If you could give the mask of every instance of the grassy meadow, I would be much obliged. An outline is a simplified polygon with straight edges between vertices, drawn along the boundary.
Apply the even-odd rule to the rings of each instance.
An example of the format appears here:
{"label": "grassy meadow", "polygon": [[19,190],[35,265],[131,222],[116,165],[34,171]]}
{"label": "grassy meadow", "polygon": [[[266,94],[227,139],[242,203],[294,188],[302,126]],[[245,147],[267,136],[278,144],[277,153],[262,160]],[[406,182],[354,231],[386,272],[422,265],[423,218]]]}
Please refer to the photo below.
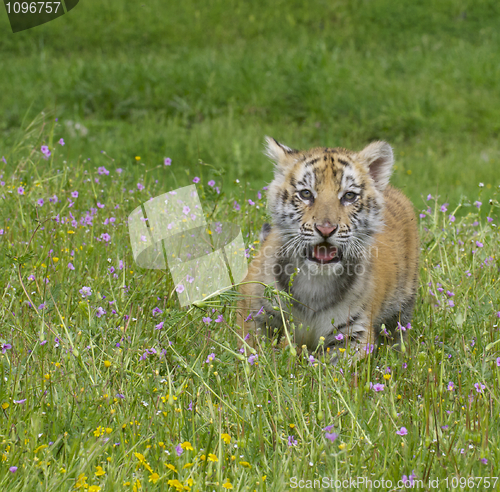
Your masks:
{"label": "grassy meadow", "polygon": [[[392,2],[387,1],[285,2],[187,1],[178,4],[87,1],[56,21],[16,35],[10,34],[6,16],[0,16],[2,76],[0,80],[0,371],[0,491],[239,491],[346,490],[356,483],[359,490],[500,490],[500,417],[499,160],[499,6],[494,1]],[[235,331],[235,292],[230,291],[202,305],[180,308],[169,271],[143,270],[133,263],[127,221],[129,213],[152,197],[195,181],[204,209],[212,219],[241,225],[250,258],[258,247],[258,233],[267,216],[264,187],[272,177],[271,165],[261,152],[266,133],[292,146],[336,145],[359,149],[375,138],[393,143],[397,164],[392,181],[412,198],[419,219],[422,247],[419,298],[405,351],[397,355],[388,339],[362,363],[330,365],[315,354],[264,346],[255,353],[239,351]]]}

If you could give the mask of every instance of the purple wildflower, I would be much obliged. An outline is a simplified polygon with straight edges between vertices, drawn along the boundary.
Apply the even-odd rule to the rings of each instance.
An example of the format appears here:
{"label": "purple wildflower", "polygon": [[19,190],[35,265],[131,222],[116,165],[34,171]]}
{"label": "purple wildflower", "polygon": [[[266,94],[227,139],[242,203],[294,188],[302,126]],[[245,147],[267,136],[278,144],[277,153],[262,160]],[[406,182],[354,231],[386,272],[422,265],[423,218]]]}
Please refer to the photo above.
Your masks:
{"label": "purple wildflower", "polygon": [[2,345],[2,349],[1,350],[2,354],[5,354],[7,350],[11,349],[12,347],[12,345],[7,343]]}
{"label": "purple wildflower", "polygon": [[477,201],[473,204],[479,209],[481,207],[482,203],[483,202]]}
{"label": "purple wildflower", "polygon": [[480,383],[475,383],[474,386],[477,392],[479,393],[483,393],[484,388],[485,390],[485,385],[484,385]]}
{"label": "purple wildflower", "polygon": [[454,383],[451,381],[450,380],[447,386],[447,388],[449,391],[453,391],[455,387]]}
{"label": "purple wildflower", "polygon": [[208,186],[213,187],[215,186],[215,181],[213,180],[208,181]]}
{"label": "purple wildflower", "polygon": [[102,237],[100,238],[106,242],[109,242],[111,238],[111,236],[107,233],[102,233],[100,237]]}
{"label": "purple wildflower", "polygon": [[9,468],[9,470],[11,473],[15,473],[17,471],[18,467],[14,466],[13,466]]}
{"label": "purple wildflower", "polygon": [[72,193],[71,191],[71,195],[73,198],[77,198],[79,196],[79,192],[77,191],[73,191]]}
{"label": "purple wildflower", "polygon": [[183,453],[183,449],[181,445],[182,444],[178,444],[175,448],[176,453],[178,457],[182,455]]}
{"label": "purple wildflower", "polygon": [[84,286],[85,287],[81,287],[83,288],[79,290],[79,293],[85,298],[90,296],[92,292],[91,293],[91,288],[89,287]]}
{"label": "purple wildflower", "polygon": [[325,438],[333,442],[338,438],[338,434],[337,433],[333,433],[327,432],[325,434]]}
{"label": "purple wildflower", "polygon": [[37,204],[40,206],[43,206],[44,202],[43,198],[39,198],[41,199],[37,200]]}
{"label": "purple wildflower", "polygon": [[62,146],[66,145],[65,144],[64,140],[62,139],[64,138],[59,138],[61,139],[57,142]]}
{"label": "purple wildflower", "polygon": [[409,484],[409,486],[413,486],[416,476],[416,475],[413,470],[412,473],[410,476],[403,475],[401,479],[406,488]]}
{"label": "purple wildflower", "polygon": [[211,363],[215,358],[215,353],[210,353],[212,354],[209,354],[205,362],[206,363]]}
{"label": "purple wildflower", "polygon": [[233,207],[235,211],[240,211],[241,209],[241,208],[237,201],[234,201]]}
{"label": "purple wildflower", "polygon": [[182,293],[185,289],[183,285],[181,284],[180,284],[175,288],[177,289],[175,289],[177,293]]}
{"label": "purple wildflower", "polygon": [[163,321],[161,322],[156,325],[155,324],[155,329],[157,330],[161,330],[163,327],[164,323]]}
{"label": "purple wildflower", "polygon": [[397,325],[396,330],[405,331],[410,330],[411,328],[411,323],[408,323],[405,327],[400,324],[400,322],[398,322]]}
{"label": "purple wildflower", "polygon": [[220,322],[224,321],[223,315],[221,313],[215,320],[216,323],[222,323]]}
{"label": "purple wildflower", "polygon": [[153,317],[154,316],[155,316],[162,313],[163,312],[160,308],[156,307],[152,310]]}
{"label": "purple wildflower", "polygon": [[403,426],[400,430],[396,431],[396,434],[402,436],[407,435],[408,433],[407,429]]}
{"label": "purple wildflower", "polygon": [[335,338],[338,342],[339,341],[343,340],[344,336],[342,333],[337,333],[339,334],[335,336]]}
{"label": "purple wildflower", "polygon": [[98,167],[98,174],[101,175],[109,175],[109,171],[103,166],[99,166],[101,167]]}
{"label": "purple wildflower", "polygon": [[139,191],[141,191],[145,188],[143,184],[141,183],[137,183],[137,187]]}
{"label": "purple wildflower", "polygon": [[51,153],[48,146],[44,145],[41,146],[41,151],[44,156],[45,159],[48,159],[50,157]]}
{"label": "purple wildflower", "polygon": [[107,312],[101,307],[99,307],[96,311],[96,316],[99,318],[106,314]]}
{"label": "purple wildflower", "polygon": [[170,166],[172,162],[171,158],[167,158],[169,157],[165,158],[164,159],[164,165],[166,166]]}
{"label": "purple wildflower", "polygon": [[200,179],[199,177],[194,177],[192,181],[196,184],[199,183]]}
{"label": "purple wildflower", "polygon": [[449,205],[448,203],[444,203],[440,208],[441,212],[446,212],[447,210],[448,205]]}
{"label": "purple wildflower", "polygon": [[19,195],[24,195],[25,193],[25,192],[24,188],[20,186],[19,188],[18,186],[18,191],[17,189]]}
{"label": "purple wildflower", "polygon": [[377,383],[373,385],[372,388],[375,392],[379,392],[384,390],[385,385],[380,383]]}
{"label": "purple wildflower", "polygon": [[499,356],[496,360],[496,364],[499,368],[500,366],[500,358]]}
{"label": "purple wildflower", "polygon": [[288,437],[288,445],[289,447],[296,446],[298,442],[294,437],[293,435],[292,435]]}
{"label": "purple wildflower", "polygon": [[254,365],[254,364],[258,358],[258,356],[257,354],[253,354],[248,357],[248,361],[250,365]]}
{"label": "purple wildflower", "polygon": [[208,324],[212,322],[212,319],[209,317],[203,317],[202,320],[205,324]]}

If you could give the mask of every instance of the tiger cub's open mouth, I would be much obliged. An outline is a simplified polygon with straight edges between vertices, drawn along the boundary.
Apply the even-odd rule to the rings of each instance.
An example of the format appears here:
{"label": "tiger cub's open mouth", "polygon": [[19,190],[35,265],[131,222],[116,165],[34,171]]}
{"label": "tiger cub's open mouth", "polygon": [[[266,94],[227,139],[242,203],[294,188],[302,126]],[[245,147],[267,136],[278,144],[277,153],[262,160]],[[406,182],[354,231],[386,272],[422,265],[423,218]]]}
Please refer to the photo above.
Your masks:
{"label": "tiger cub's open mouth", "polygon": [[334,246],[325,242],[323,242],[308,249],[306,253],[307,260],[313,261],[317,263],[324,264],[336,263],[340,261],[342,257],[341,250]]}

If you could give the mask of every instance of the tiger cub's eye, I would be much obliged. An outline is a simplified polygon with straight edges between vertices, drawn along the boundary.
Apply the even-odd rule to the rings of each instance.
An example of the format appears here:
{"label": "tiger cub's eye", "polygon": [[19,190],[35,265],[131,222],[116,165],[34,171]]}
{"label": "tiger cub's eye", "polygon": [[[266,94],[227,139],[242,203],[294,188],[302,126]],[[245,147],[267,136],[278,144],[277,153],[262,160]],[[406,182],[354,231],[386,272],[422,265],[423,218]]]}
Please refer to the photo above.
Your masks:
{"label": "tiger cub's eye", "polygon": [[342,201],[347,202],[352,202],[357,198],[357,194],[353,192],[348,192],[344,194],[342,198]]}
{"label": "tiger cub's eye", "polygon": [[300,197],[306,200],[308,200],[312,198],[312,196],[313,196],[311,191],[306,189],[304,189],[299,192]]}

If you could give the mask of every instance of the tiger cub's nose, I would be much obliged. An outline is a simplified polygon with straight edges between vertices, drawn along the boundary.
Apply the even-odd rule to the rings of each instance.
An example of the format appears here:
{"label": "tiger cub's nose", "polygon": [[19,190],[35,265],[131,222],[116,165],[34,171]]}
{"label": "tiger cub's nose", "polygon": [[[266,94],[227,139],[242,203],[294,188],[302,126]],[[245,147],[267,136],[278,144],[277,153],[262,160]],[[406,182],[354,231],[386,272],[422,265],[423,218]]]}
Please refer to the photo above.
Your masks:
{"label": "tiger cub's nose", "polygon": [[330,224],[327,220],[321,224],[315,224],[315,227],[318,232],[325,238],[329,237],[336,231],[338,226]]}

